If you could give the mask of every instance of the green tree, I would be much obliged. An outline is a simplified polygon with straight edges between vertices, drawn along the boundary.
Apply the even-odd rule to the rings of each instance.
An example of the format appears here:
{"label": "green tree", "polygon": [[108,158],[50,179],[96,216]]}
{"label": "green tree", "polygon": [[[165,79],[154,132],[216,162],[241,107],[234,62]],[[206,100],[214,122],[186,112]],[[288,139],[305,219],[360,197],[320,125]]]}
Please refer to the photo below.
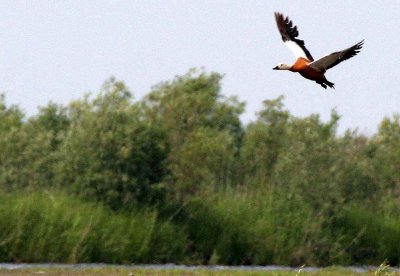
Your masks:
{"label": "green tree", "polygon": [[227,131],[219,131],[215,129],[207,128],[200,128],[191,133],[186,139],[184,144],[180,148],[180,153],[174,163],[170,165],[172,171],[174,172],[175,180],[174,186],[175,192],[181,198],[193,195],[200,191],[204,191],[209,190],[214,191],[219,188],[223,188],[230,183],[230,179],[232,175],[234,160],[234,143],[232,135]]}
{"label": "green tree", "polygon": [[392,119],[388,118],[383,119],[379,127],[378,133],[373,137],[372,142],[374,146],[373,151],[373,166],[374,178],[378,180],[380,184],[380,188],[384,190],[388,194],[392,194],[389,196],[399,199],[400,197],[400,114],[395,114]]}
{"label": "green tree", "polygon": [[163,142],[164,136],[163,132],[158,128],[141,119],[139,108],[131,102],[131,95],[124,83],[112,79],[105,83],[100,94],[91,102],[87,96],[84,100],[72,103],[69,109],[71,120],[71,125],[63,143],[60,148],[58,171],[60,185],[73,190],[77,194],[88,198],[100,200],[114,208],[129,207],[136,203],[150,203],[160,199],[162,195],[156,184],[160,183],[165,173],[164,162],[166,155],[166,149]]}
{"label": "green tree", "polygon": [[[197,191],[196,182],[204,186],[206,182],[211,185],[216,183],[216,180],[225,182],[217,185],[224,185],[229,179],[234,160],[231,155],[236,155],[239,149],[243,133],[241,122],[239,117],[244,109],[244,103],[240,102],[235,98],[224,98],[220,92],[222,75],[215,73],[205,73],[192,70],[185,75],[176,77],[173,81],[158,84],[142,102],[143,115],[148,121],[164,130],[167,138],[166,142],[169,149],[167,164],[170,174],[167,180],[171,191],[182,194],[178,189]],[[200,156],[208,156],[204,160]],[[223,164],[217,165],[218,161]],[[217,156],[222,153],[222,157]],[[217,169],[226,171],[216,171]]]}
{"label": "green tree", "polygon": [[4,96],[1,96],[0,105],[0,187],[6,190],[11,190],[25,188],[31,188],[43,186],[48,186],[50,181],[48,176],[50,161],[49,156],[51,152],[51,137],[50,133],[35,128],[30,122],[26,122],[25,117],[18,107],[15,106],[7,107],[4,101]]}
{"label": "green tree", "polygon": [[[304,118],[299,118],[291,117],[286,131],[287,135],[284,152],[281,155],[275,167],[273,178],[275,185],[285,189],[287,193],[299,195],[311,202],[314,206],[318,208],[326,204],[331,204],[331,200],[338,201],[340,197],[335,185],[336,164],[339,158],[336,137],[336,129],[339,118],[336,112],[332,112],[330,121],[326,123],[321,122],[318,115],[314,115]],[[326,190],[331,192],[325,194]]]}
{"label": "green tree", "polygon": [[68,129],[70,125],[70,119],[68,115],[68,111],[67,107],[50,102],[46,107],[39,107],[38,115],[30,119],[30,121],[34,126],[50,132],[52,136],[52,141],[51,143],[54,150],[59,146],[65,137],[65,133]]}
{"label": "green tree", "polygon": [[266,185],[273,171],[274,166],[277,162],[281,153],[284,149],[286,140],[289,116],[289,112],[283,109],[283,96],[281,96],[276,99],[264,101],[264,109],[258,113],[258,118],[256,122],[250,123],[246,129],[241,154],[241,162],[242,174],[244,177],[244,183],[248,185],[257,185],[255,186]]}

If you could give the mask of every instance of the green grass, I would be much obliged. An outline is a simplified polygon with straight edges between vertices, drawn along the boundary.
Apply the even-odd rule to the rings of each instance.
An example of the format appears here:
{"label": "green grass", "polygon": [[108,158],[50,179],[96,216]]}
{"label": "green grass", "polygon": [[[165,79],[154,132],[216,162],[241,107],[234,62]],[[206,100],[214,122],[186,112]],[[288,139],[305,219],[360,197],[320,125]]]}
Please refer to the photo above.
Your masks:
{"label": "green grass", "polygon": [[140,262],[144,263],[170,261],[181,258],[186,242],[185,235],[171,223],[160,221],[156,211],[144,210],[127,214],[113,212],[104,207],[80,201],[62,193],[56,193],[34,192],[35,193],[16,193],[5,195],[0,195],[0,262],[61,262],[68,263],[91,262],[124,263]]}
{"label": "green grass", "polygon": [[114,211],[97,203],[86,202],[61,192],[16,192],[0,195],[0,262],[55,263],[107,263],[112,264],[153,263],[251,265],[272,265],[300,266],[304,264],[315,266],[368,264],[377,265],[383,260],[387,260],[392,266],[398,264],[399,252],[398,246],[400,239],[399,220],[389,216],[376,216],[368,211],[347,206],[341,209],[341,214],[332,219],[324,214],[318,214],[305,202],[298,198],[260,190],[258,193],[231,191],[220,192],[201,196],[189,201],[183,206],[176,206],[180,212],[174,209],[160,214],[156,209],[144,208],[131,212]]}
{"label": "green grass", "polygon": [[207,264],[217,264],[240,265],[244,264],[263,265],[275,264],[291,266],[299,266],[306,264],[311,266],[350,265],[379,265],[384,259],[394,266],[400,262],[400,220],[393,215],[383,216],[373,211],[361,206],[338,205],[333,207],[329,205],[316,210],[303,198],[285,193],[269,192],[265,189],[260,189],[256,192],[234,190],[220,192],[201,196],[191,201],[186,207],[188,214],[186,224],[189,234],[189,238],[193,243],[192,251],[197,254],[197,259],[203,260]]}
{"label": "green grass", "polygon": [[[19,270],[20,269],[12,270],[0,270],[0,275],[30,275],[34,274],[45,275],[76,275],[80,276],[97,275],[135,275],[154,276],[158,275],[163,276],[178,276],[182,275],[193,276],[209,276],[213,275],[220,276],[268,276],[342,276],[384,275],[386,274],[375,274],[375,271],[372,271],[361,273],[342,268],[328,268],[312,272],[298,271],[248,271],[226,270],[214,271],[216,270],[164,270],[142,269],[127,269],[121,268],[103,267],[105,268],[93,269],[84,269],[80,270],[74,269],[43,269],[39,268]],[[391,273],[390,276],[400,275],[400,273]]]}
{"label": "green grass", "polygon": [[187,207],[190,217],[188,221],[189,238],[195,242],[197,252],[202,254],[201,258],[207,260],[211,264],[219,263],[233,265],[248,264],[249,260],[252,264],[263,265],[270,264],[293,265],[300,265],[304,263],[314,264],[306,257],[311,256],[304,245],[304,240],[308,232],[313,230],[313,225],[309,218],[311,213],[307,205],[302,204],[295,200],[288,201],[285,197],[281,197],[266,193],[241,193],[233,191],[228,191],[204,197],[199,198],[191,202]]}

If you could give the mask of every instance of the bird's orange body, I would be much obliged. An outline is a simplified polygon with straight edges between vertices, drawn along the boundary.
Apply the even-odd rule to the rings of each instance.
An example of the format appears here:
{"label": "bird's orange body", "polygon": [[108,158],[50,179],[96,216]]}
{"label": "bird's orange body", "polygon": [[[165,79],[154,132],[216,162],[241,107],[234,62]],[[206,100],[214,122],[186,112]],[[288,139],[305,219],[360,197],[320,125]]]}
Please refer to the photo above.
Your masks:
{"label": "bird's orange body", "polygon": [[310,61],[304,58],[298,58],[295,63],[291,66],[290,71],[295,72],[297,72],[303,76],[304,78],[315,81],[323,81],[326,79],[323,72],[320,72],[316,70],[309,66]]}

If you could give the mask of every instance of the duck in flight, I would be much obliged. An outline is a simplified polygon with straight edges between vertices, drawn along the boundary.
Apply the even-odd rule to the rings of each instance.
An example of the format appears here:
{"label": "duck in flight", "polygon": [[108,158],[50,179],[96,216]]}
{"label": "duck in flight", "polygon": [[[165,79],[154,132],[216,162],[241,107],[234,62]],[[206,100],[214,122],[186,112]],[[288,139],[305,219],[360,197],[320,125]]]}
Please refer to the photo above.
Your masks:
{"label": "duck in flight", "polygon": [[297,28],[288,17],[284,17],[282,13],[275,12],[275,17],[277,25],[283,41],[293,53],[296,59],[295,63],[291,65],[280,63],[272,69],[277,70],[287,70],[301,74],[305,78],[314,81],[326,89],[327,87],[334,88],[334,83],[327,80],[324,74],[329,69],[335,66],[341,62],[350,58],[358,54],[362,47],[365,40],[363,40],[351,47],[344,50],[328,54],[319,59],[314,61],[312,56],[305,46],[304,41],[297,38],[299,34]]}

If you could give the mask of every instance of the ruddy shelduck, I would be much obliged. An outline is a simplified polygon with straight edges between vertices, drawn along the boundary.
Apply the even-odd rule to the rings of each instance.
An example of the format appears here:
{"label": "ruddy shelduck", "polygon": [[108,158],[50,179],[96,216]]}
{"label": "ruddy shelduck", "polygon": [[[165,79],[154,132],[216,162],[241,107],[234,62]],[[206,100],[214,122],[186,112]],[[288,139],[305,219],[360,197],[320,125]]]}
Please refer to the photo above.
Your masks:
{"label": "ruddy shelduck", "polygon": [[327,87],[334,88],[334,83],[327,80],[324,74],[329,69],[335,66],[341,62],[350,58],[358,54],[363,45],[364,41],[363,40],[351,47],[344,50],[328,54],[319,59],[314,61],[312,56],[305,46],[304,41],[297,38],[299,34],[297,28],[288,17],[284,17],[283,14],[276,12],[275,15],[276,22],[283,41],[293,53],[296,59],[295,63],[291,65],[280,63],[272,69],[277,70],[288,70],[293,72],[297,72],[305,78],[316,82],[326,89]]}

